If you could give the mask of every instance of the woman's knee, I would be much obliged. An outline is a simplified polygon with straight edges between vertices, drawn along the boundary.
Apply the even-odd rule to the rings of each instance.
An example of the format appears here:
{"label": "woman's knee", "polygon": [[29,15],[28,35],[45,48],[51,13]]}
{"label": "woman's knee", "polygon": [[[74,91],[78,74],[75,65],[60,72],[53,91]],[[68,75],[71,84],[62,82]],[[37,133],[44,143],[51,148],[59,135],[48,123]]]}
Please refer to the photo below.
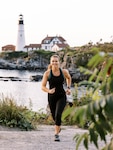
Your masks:
{"label": "woman's knee", "polygon": [[56,114],[55,119],[55,124],[57,125],[61,125],[61,114],[57,113],[59,114]]}

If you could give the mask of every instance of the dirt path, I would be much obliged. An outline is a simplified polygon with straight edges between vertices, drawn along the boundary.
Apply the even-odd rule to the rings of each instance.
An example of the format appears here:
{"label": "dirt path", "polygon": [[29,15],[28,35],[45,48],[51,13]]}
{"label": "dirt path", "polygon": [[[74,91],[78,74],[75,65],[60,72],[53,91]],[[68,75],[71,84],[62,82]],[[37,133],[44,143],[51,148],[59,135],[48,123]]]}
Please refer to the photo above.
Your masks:
{"label": "dirt path", "polygon": [[[42,125],[38,126],[38,131],[20,131],[17,129],[10,129],[8,128],[0,127],[0,150],[75,150],[75,142],[73,139],[74,135],[77,133],[82,133],[87,131],[76,128],[73,126],[63,126],[61,131],[60,136],[61,141],[59,142],[55,142],[54,139],[54,128],[53,126]],[[96,150],[96,148],[92,145],[90,145],[89,150]],[[82,144],[79,148],[79,150],[85,150],[84,146]],[[101,142],[100,145],[102,144]]]}

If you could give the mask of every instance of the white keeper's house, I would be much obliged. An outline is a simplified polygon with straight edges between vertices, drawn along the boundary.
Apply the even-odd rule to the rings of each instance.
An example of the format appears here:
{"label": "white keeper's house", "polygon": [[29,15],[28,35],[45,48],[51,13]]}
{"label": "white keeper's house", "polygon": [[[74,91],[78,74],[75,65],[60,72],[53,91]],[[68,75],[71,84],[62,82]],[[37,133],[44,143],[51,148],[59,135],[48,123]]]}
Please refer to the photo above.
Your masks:
{"label": "white keeper's house", "polygon": [[55,52],[63,49],[67,47],[69,47],[69,46],[64,38],[60,36],[50,36],[46,35],[48,36],[46,37],[42,40],[41,44],[33,44],[25,45],[24,49],[26,49],[26,51],[35,50],[41,49],[49,51],[50,49],[50,51],[54,51]]}

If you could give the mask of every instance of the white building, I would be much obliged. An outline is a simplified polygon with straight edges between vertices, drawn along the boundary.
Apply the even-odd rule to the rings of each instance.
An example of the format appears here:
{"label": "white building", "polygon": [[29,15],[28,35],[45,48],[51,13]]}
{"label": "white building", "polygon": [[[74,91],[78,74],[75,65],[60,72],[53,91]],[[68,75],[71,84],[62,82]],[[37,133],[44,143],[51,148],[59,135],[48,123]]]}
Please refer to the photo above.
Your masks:
{"label": "white building", "polygon": [[41,44],[28,44],[30,45],[26,45],[24,48],[26,51],[37,50],[41,49]]}
{"label": "white building", "polygon": [[23,48],[27,50],[25,51],[36,50],[42,49],[48,51],[52,51],[56,52],[60,50],[67,48],[65,47],[69,47],[69,46],[64,38],[60,36],[56,36],[52,37],[48,36],[42,40],[41,44],[30,44],[25,46],[25,47]]}
{"label": "white building", "polygon": [[47,50],[58,51],[67,47],[69,47],[69,46],[64,38],[60,36],[56,36],[52,37],[48,36],[47,37],[43,39],[41,45],[41,49]]}

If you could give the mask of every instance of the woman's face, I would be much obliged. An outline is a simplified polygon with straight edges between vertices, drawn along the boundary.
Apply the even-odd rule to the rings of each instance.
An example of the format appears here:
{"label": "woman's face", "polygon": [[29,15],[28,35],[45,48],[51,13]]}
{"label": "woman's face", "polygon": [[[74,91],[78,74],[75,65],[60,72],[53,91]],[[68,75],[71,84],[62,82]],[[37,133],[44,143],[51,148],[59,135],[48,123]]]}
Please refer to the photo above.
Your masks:
{"label": "woman's face", "polygon": [[50,62],[53,68],[54,67],[59,67],[59,59],[56,57],[51,57],[51,61]]}

